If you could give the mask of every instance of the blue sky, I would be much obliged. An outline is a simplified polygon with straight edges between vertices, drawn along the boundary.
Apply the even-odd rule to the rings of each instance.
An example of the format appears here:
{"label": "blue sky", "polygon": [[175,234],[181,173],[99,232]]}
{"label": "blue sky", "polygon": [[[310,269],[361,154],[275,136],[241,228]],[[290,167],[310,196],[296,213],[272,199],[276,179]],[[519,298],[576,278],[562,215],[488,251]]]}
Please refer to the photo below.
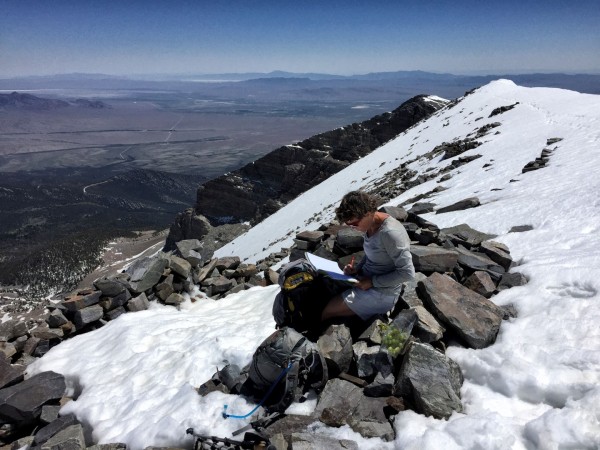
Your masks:
{"label": "blue sky", "polygon": [[381,71],[414,70],[459,73],[520,73],[535,72],[600,73],[600,1],[577,0],[513,1],[355,0],[286,1],[223,0],[173,1],[3,0],[0,15],[0,76],[39,75],[77,72],[106,74],[264,72],[275,70],[352,74]]}

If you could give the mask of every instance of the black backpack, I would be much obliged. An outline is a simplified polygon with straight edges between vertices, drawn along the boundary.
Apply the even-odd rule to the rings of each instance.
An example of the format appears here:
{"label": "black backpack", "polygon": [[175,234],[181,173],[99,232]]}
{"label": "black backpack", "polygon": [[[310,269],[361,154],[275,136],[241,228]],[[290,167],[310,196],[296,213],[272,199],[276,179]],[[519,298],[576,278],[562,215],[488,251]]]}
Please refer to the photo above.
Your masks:
{"label": "black backpack", "polygon": [[273,307],[273,315],[278,328],[289,326],[301,333],[308,335],[319,330],[321,313],[328,302],[334,294],[324,277],[319,274],[311,263],[305,259],[298,259],[283,266],[280,272],[278,280],[281,290],[276,296]]}
{"label": "black backpack", "polygon": [[268,411],[284,412],[299,395],[310,388],[321,389],[328,380],[328,372],[325,360],[319,353],[316,345],[301,334],[290,328],[285,327],[276,331],[260,344],[253,356],[248,372],[247,378],[240,389],[240,393],[257,401],[264,400],[263,405]]}

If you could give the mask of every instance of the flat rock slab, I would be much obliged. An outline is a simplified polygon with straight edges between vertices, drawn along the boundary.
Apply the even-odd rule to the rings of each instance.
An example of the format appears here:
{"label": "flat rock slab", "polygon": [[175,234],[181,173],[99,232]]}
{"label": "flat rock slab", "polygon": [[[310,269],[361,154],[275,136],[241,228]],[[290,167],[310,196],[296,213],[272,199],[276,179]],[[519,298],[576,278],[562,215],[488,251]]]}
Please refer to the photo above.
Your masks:
{"label": "flat rock slab", "polygon": [[75,312],[84,308],[94,305],[98,303],[103,292],[99,290],[86,294],[79,294],[71,296],[66,297],[64,301],[60,303],[67,310],[71,312]]}
{"label": "flat rock slab", "polygon": [[476,207],[480,205],[480,200],[476,197],[472,197],[460,201],[450,205],[440,208],[436,210],[436,214],[446,213],[447,212],[458,211]]}
{"label": "flat rock slab", "polygon": [[355,441],[344,439],[339,440],[335,438],[317,435],[313,433],[308,433],[304,432],[302,433],[294,433],[291,437],[291,448],[295,450],[313,450],[317,449],[338,450],[358,450],[359,446]]}
{"label": "flat rock slab", "polygon": [[149,306],[149,301],[144,293],[143,293],[138,296],[129,300],[127,304],[127,309],[131,312],[136,312],[140,311],[147,310]]}
{"label": "flat rock slab", "polygon": [[5,358],[0,355],[0,389],[20,382],[23,380],[24,376],[25,367],[20,365],[11,365],[9,361]]}
{"label": "flat rock slab", "polygon": [[414,266],[417,272],[450,272],[458,262],[458,253],[453,250],[449,250],[441,247],[427,246],[412,245],[410,249]]}
{"label": "flat rock slab", "polygon": [[458,364],[427,344],[413,343],[409,349],[403,361],[395,388],[396,394],[411,400],[417,412],[438,418],[448,418],[454,411],[462,412],[463,408],[460,396],[460,388],[463,382],[463,377]]}
{"label": "flat rock slab", "polygon": [[0,341],[9,341],[15,338],[26,335],[28,331],[27,327],[25,322],[14,320],[16,319],[11,319],[7,321],[0,323]]}
{"label": "flat rock slab", "polygon": [[362,249],[364,239],[363,235],[360,231],[353,229],[349,227],[344,227],[339,229],[336,240],[337,244],[342,247],[348,249]]}
{"label": "flat rock slab", "polygon": [[154,258],[143,258],[135,262],[126,271],[130,276],[129,285],[132,292],[139,294],[151,288],[159,282],[163,274],[164,270],[169,265],[169,259],[162,257],[156,257]]}
{"label": "flat rock slab", "polygon": [[94,306],[87,307],[77,311],[74,316],[74,323],[77,329],[80,329],[87,325],[96,321],[102,318],[104,314],[103,308],[99,305],[92,305]]}
{"label": "flat rock slab", "polygon": [[70,426],[59,432],[43,444],[41,446],[41,450],[85,450],[86,446],[83,428],[81,424],[76,424]]}
{"label": "flat rock slab", "polygon": [[496,237],[495,235],[483,233],[472,228],[466,224],[460,224],[452,227],[442,229],[441,232],[449,237],[452,242],[456,244],[463,244],[468,247],[480,245],[482,242]]}
{"label": "flat rock slab", "polygon": [[493,241],[485,241],[481,243],[480,250],[493,260],[495,262],[503,267],[507,272],[512,264],[512,258],[509,253],[508,248],[504,245],[500,243]]}
{"label": "flat rock slab", "polygon": [[326,330],[324,334],[319,337],[317,344],[318,350],[322,356],[334,362],[341,372],[348,372],[352,361],[353,355],[352,340],[349,328],[343,325],[332,325]]}
{"label": "flat rock slab", "polygon": [[442,338],[445,331],[445,329],[424,306],[416,306],[412,308],[418,316],[418,320],[413,330],[413,335],[419,339],[422,343],[430,343],[438,340]]}
{"label": "flat rock slab", "polygon": [[121,293],[126,289],[124,285],[118,279],[104,277],[97,280],[93,283],[96,288],[101,291],[103,296],[113,297]]}
{"label": "flat rock slab", "polygon": [[458,263],[462,266],[475,271],[485,271],[492,277],[499,280],[505,271],[503,267],[493,261],[486,255],[482,253],[474,252],[468,250],[464,248],[458,247],[457,250],[459,254],[458,259]]}
{"label": "flat rock slab", "polygon": [[172,255],[169,260],[169,267],[172,271],[176,273],[185,279],[189,276],[192,266],[186,259],[180,258],[176,256]]}
{"label": "flat rock slab", "polygon": [[502,309],[484,297],[458,283],[451,278],[445,275],[434,273],[426,280],[418,283],[418,292],[428,310],[439,320],[457,333],[470,347],[479,349],[491,345],[495,340],[504,314]]}
{"label": "flat rock slab", "polygon": [[62,397],[66,388],[64,377],[57,373],[49,371],[38,374],[16,385],[9,387],[0,390],[0,419],[9,423],[24,422],[32,421],[41,414],[41,409],[44,404]]}
{"label": "flat rock slab", "polygon": [[338,427],[347,424],[354,430],[366,437],[375,437],[373,430],[377,432],[376,436],[388,440],[392,440],[394,436],[393,430],[384,413],[384,409],[387,405],[386,398],[380,398],[368,397],[364,395],[361,388],[347,381],[339,379],[333,379],[328,381],[321,395],[313,416],[328,425]]}

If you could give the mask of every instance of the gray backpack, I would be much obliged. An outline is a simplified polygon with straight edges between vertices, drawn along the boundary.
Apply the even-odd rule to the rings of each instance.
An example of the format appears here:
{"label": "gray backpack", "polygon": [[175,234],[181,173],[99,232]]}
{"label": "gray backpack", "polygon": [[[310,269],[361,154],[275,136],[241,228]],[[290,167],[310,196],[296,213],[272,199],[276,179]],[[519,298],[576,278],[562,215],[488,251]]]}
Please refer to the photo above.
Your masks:
{"label": "gray backpack", "polygon": [[292,328],[285,327],[274,332],[258,347],[253,356],[248,373],[248,377],[241,389],[241,394],[262,402],[266,409],[270,411],[284,412],[298,396],[310,388],[321,389],[326,383],[328,376],[327,366],[325,360],[319,353],[315,344]]}

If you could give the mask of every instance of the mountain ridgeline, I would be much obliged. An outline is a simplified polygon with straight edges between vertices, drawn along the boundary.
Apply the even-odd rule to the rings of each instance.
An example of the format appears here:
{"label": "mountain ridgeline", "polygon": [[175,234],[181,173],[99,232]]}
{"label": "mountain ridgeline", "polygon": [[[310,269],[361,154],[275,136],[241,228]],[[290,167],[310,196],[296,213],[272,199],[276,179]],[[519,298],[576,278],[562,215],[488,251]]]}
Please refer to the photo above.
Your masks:
{"label": "mountain ridgeline", "polygon": [[202,239],[202,232],[206,227],[195,226],[199,216],[204,216],[214,226],[230,223],[247,222],[258,223],[304,192],[351,164],[420,121],[428,117],[447,103],[444,99],[419,95],[407,101],[393,111],[378,115],[368,120],[316,135],[296,144],[283,146],[240,169],[204,183],[198,189],[195,207],[179,214],[172,225],[164,249],[173,249],[176,242],[185,239]]}

